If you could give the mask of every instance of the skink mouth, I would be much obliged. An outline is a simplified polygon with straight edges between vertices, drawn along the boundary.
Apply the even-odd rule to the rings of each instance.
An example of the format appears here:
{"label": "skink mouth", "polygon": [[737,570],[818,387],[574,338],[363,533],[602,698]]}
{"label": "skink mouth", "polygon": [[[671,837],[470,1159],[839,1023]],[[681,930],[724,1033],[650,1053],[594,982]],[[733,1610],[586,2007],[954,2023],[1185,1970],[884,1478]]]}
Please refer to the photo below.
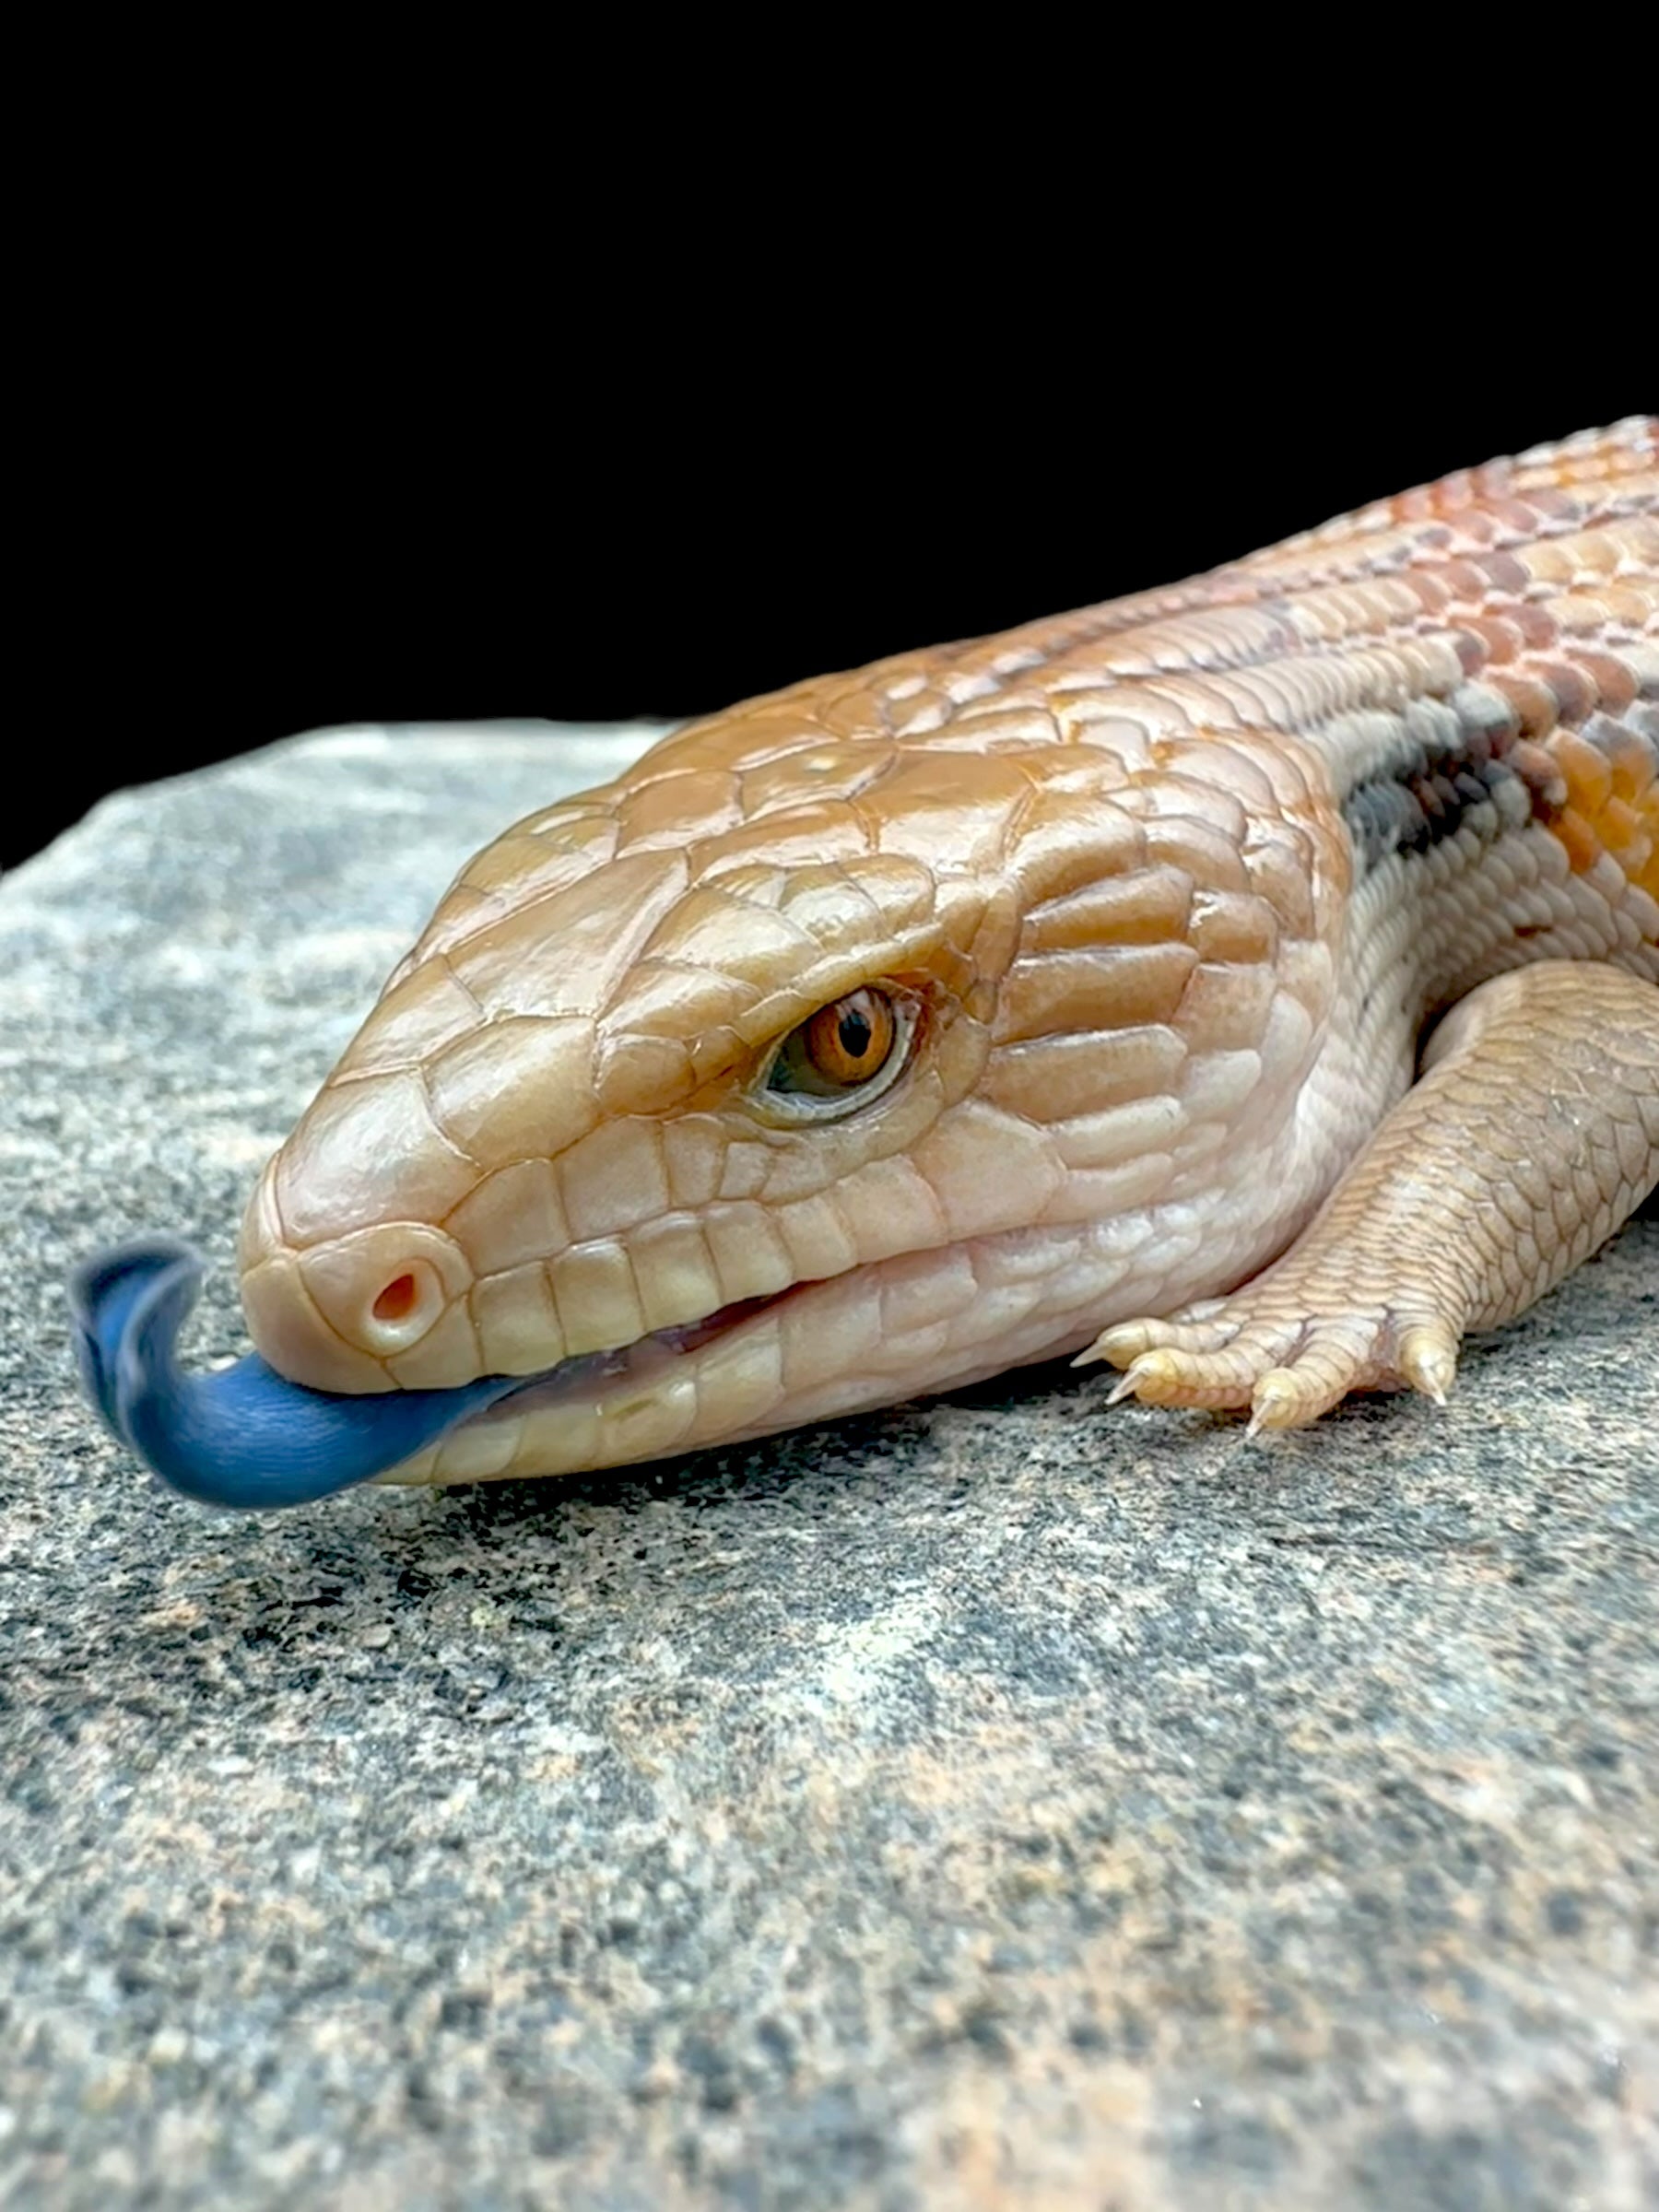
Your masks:
{"label": "skink mouth", "polygon": [[752,1317],[773,1309],[813,1286],[804,1281],[773,1294],[735,1301],[694,1323],[665,1327],[613,1350],[572,1357],[545,1370],[512,1380],[509,1389],[461,1417],[467,1420],[484,1420],[499,1410],[503,1414],[525,1411],[527,1404],[554,1404],[590,1385],[601,1385],[625,1376],[633,1381],[701,1347]]}
{"label": "skink mouth", "polygon": [[538,1404],[689,1352],[806,1286],[728,1305],[698,1323],[665,1329],[619,1350],[582,1356],[535,1374],[483,1378],[452,1388],[353,1396],[313,1390],[284,1378],[256,1353],[206,1375],[189,1375],[177,1363],[176,1339],[199,1293],[205,1263],[194,1247],[173,1237],[155,1236],[118,1246],[81,1265],[71,1277],[68,1292],[82,1381],[106,1424],[163,1482],[199,1502],[229,1509],[266,1509],[317,1500],[387,1473],[466,1421],[534,1392]]}

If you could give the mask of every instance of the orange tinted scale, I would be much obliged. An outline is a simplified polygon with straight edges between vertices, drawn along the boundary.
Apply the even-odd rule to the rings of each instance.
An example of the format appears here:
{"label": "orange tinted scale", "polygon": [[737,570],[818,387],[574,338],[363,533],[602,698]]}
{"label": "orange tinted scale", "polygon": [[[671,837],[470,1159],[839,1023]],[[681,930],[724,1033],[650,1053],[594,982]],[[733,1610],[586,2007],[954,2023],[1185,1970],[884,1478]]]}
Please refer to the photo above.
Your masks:
{"label": "orange tinted scale", "polygon": [[1592,827],[1573,809],[1568,808],[1559,815],[1552,825],[1555,834],[1567,853],[1571,868],[1575,874],[1585,874],[1601,857],[1602,846]]}

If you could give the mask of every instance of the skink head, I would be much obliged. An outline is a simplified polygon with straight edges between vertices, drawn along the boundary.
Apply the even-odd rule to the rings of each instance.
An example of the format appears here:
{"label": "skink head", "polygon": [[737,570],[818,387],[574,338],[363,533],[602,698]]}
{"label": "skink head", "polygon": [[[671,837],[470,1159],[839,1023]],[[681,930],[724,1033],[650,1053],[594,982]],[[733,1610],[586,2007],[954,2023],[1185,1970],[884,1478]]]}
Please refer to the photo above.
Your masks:
{"label": "skink head", "polygon": [[[608,1352],[855,1265],[894,1235],[893,1218],[860,1234],[845,1202],[849,1177],[895,1163],[970,1089],[987,1051],[986,1018],[1013,945],[1013,903],[994,875],[940,866],[939,839],[898,805],[884,836],[825,787],[869,774],[868,748],[818,746],[796,783],[796,805],[733,815],[733,776],[712,778],[694,750],[678,773],[646,774],[521,825],[471,863],[260,1184],[246,1215],[241,1252],[243,1301],[256,1346],[280,1372],[331,1392],[447,1387],[486,1373],[534,1374],[577,1355]],[[826,1054],[822,1022],[804,1047],[791,1035],[844,1000],[857,1002],[844,1036],[873,1062],[868,1082],[820,1096],[803,1052]],[[991,807],[956,807],[965,845],[1018,799],[1018,778],[999,778]],[[899,1235],[915,1236],[919,1188]]]}
{"label": "skink head", "polygon": [[[446,1390],[485,1376],[557,1377],[574,1441],[535,1450],[534,1469],[612,1464],[890,1399],[1065,1347],[1126,1270],[1178,1291],[1202,1241],[1222,1148],[1278,1203],[1269,1153],[1308,1058],[1329,962],[1304,832],[1253,804],[1265,778],[1244,760],[1198,784],[1133,730],[1108,742],[894,743],[883,706],[824,686],[815,735],[791,698],[674,737],[618,782],[523,822],[470,863],[256,1191],[243,1235],[243,1299],[256,1346],[282,1375],[335,1393]],[[518,1466],[500,1446],[523,1393],[442,1446],[446,1479]],[[1241,1244],[1255,1253],[1271,1231],[1233,1206]],[[1280,931],[1309,939],[1281,974]]]}

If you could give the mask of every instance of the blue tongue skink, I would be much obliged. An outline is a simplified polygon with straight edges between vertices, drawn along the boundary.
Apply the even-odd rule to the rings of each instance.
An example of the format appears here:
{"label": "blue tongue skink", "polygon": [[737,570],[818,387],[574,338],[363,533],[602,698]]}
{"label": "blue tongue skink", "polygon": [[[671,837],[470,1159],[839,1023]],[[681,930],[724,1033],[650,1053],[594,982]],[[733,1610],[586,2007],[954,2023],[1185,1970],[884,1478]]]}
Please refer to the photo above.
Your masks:
{"label": "blue tongue skink", "polygon": [[255,1353],[219,1371],[190,1376],[176,1362],[177,1335],[198,1294],[204,1262],[193,1247],[175,1237],[153,1236],[112,1248],[78,1266],[68,1285],[77,1356],[84,1382],[110,1429],[167,1484],[200,1502],[229,1508],[269,1508],[310,1502],[361,1483],[397,1465],[472,1414],[524,1386],[524,1377],[492,1376],[454,1388],[352,1396],[315,1391],[284,1379]]}

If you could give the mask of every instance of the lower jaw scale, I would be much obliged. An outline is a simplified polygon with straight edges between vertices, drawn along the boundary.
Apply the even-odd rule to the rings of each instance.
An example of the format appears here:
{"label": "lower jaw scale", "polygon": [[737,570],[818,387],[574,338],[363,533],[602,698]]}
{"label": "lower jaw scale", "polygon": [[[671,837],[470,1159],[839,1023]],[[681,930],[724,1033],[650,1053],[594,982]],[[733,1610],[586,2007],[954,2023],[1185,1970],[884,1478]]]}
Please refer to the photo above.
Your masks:
{"label": "lower jaw scale", "polygon": [[719,1406],[721,1437],[766,1418],[785,1394],[776,1309],[811,1285],[798,1285],[772,1298],[746,1300],[696,1324],[665,1329],[617,1352],[584,1355],[525,1381],[524,1385],[379,1479],[402,1484],[464,1482],[524,1475],[570,1473],[659,1458],[706,1439],[693,1438],[700,1402]]}
{"label": "lower jaw scale", "polygon": [[1011,1270],[1000,1281],[954,1265],[960,1249],[945,1247],[798,1284],[769,1299],[747,1301],[685,1328],[663,1330],[617,1352],[583,1356],[525,1382],[381,1478],[411,1485],[589,1472],[725,1444],[967,1383],[1008,1366],[1077,1350],[1098,1332],[1091,1284],[1075,1318],[1065,1300],[1053,1300],[1050,1270]]}
{"label": "lower jaw scale", "polygon": [[1161,1262],[1135,1277],[1139,1248],[1157,1244],[1129,1225],[1122,1236],[1074,1224],[921,1250],[794,1285],[772,1296],[724,1308],[700,1323],[663,1330],[619,1351],[583,1356],[524,1383],[382,1478],[401,1483],[441,1483],[587,1472],[716,1446],[965,1385],[1011,1367],[1071,1354],[1094,1338],[1115,1297],[1134,1310],[1150,1296],[1190,1296],[1192,1285],[1165,1277]]}

